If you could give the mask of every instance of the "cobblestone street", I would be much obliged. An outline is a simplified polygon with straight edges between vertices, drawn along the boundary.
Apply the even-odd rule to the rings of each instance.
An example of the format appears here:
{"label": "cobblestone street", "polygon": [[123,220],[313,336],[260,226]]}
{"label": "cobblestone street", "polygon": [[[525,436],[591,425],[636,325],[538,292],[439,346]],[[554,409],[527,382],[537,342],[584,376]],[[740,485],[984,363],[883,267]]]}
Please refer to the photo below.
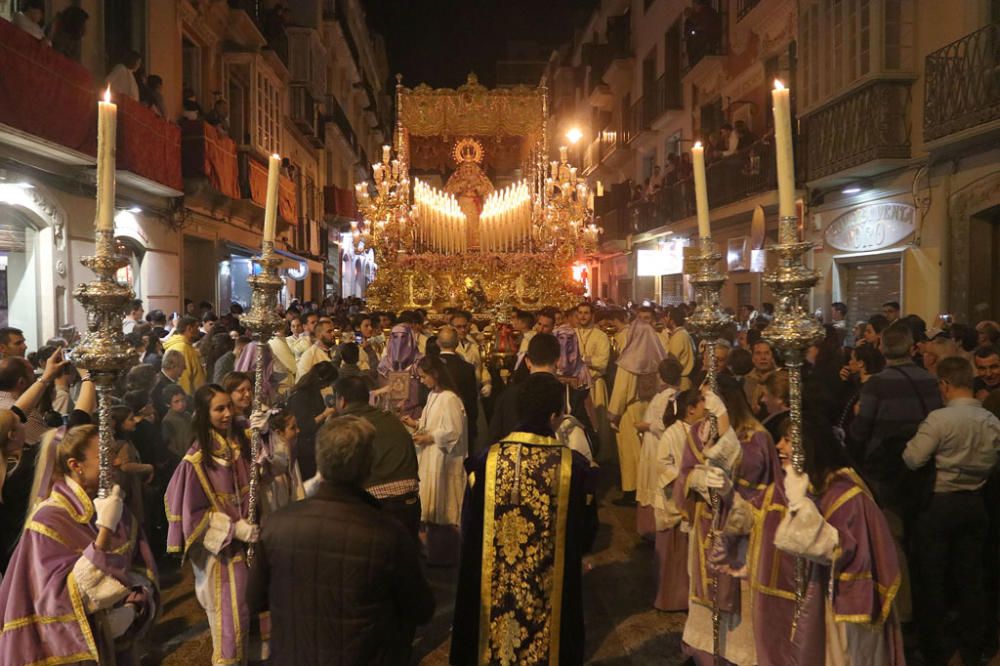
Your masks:
{"label": "cobblestone street", "polygon": [[[587,663],[608,666],[671,665],[683,663],[679,648],[684,615],[657,612],[651,605],[655,585],[653,545],[639,542],[634,529],[634,509],[615,507],[608,501],[616,496],[612,490],[603,500],[599,512],[601,525],[594,551],[586,560],[590,569],[584,579]],[[211,647],[205,616],[194,595],[192,574],[189,565],[178,574],[175,568],[164,573],[162,616],[150,639],[152,658],[148,663],[175,666],[210,663]],[[415,663],[428,666],[441,666],[447,663],[456,574],[456,569],[430,569],[428,573],[437,601],[437,611],[432,621],[418,631],[414,648]]]}

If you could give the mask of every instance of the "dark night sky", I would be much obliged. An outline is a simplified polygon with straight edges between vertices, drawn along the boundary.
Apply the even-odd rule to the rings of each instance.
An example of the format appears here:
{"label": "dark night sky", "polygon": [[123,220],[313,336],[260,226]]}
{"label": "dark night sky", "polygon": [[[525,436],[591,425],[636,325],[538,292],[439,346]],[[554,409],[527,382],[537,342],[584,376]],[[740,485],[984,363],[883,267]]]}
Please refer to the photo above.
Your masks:
{"label": "dark night sky", "polygon": [[536,41],[556,47],[571,37],[576,15],[582,11],[584,15],[594,3],[590,0],[367,0],[365,4],[371,27],[386,37],[391,73],[402,72],[405,84],[411,87],[423,81],[434,87],[454,87],[464,82],[468,72],[475,71],[484,85],[491,86],[494,82],[496,61],[504,58],[507,41]]}

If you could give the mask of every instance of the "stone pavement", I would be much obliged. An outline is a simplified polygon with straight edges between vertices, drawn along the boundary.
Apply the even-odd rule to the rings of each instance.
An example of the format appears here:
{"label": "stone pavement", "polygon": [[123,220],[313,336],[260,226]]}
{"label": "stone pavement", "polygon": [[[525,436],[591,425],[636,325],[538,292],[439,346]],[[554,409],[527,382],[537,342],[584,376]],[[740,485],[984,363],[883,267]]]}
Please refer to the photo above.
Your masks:
{"label": "stone pavement", "polygon": [[[634,509],[613,506],[607,501],[617,495],[612,491],[607,493],[599,509],[600,529],[594,551],[586,560],[589,569],[584,580],[587,663],[604,666],[671,666],[683,663],[679,648],[685,614],[657,612],[651,606],[655,585],[653,545],[641,542],[634,530]],[[204,614],[194,597],[193,580],[189,566],[185,565],[180,573],[167,571],[163,585],[163,613],[149,640],[152,655],[143,663],[175,666],[210,663],[211,645]],[[419,630],[414,647],[414,662],[428,666],[447,665],[450,626],[452,618],[456,569],[431,569],[427,573],[438,602],[434,620]]]}

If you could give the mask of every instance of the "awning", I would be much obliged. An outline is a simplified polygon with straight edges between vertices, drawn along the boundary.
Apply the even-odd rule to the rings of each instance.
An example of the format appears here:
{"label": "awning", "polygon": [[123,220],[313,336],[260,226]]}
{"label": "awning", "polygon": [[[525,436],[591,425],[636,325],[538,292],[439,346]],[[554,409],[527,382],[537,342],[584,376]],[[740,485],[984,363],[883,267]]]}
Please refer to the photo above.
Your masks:
{"label": "awning", "polygon": [[[302,279],[291,274],[293,272],[297,274],[305,263],[305,259],[294,254],[275,248],[275,253],[280,256],[282,262],[278,265],[279,270],[288,270],[294,279]],[[230,241],[224,241],[224,247],[229,253],[252,259],[260,254],[260,249],[252,249],[237,243]]]}

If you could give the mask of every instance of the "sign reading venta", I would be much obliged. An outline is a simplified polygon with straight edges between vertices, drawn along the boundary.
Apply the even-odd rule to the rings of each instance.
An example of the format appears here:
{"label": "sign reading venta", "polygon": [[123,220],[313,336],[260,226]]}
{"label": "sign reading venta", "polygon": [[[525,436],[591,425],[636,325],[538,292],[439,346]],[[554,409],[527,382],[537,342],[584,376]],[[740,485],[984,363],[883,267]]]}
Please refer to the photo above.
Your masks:
{"label": "sign reading venta", "polygon": [[914,231],[914,207],[897,203],[884,203],[857,208],[839,217],[828,226],[824,235],[826,243],[839,250],[854,252],[872,251],[889,247],[909,237]]}

